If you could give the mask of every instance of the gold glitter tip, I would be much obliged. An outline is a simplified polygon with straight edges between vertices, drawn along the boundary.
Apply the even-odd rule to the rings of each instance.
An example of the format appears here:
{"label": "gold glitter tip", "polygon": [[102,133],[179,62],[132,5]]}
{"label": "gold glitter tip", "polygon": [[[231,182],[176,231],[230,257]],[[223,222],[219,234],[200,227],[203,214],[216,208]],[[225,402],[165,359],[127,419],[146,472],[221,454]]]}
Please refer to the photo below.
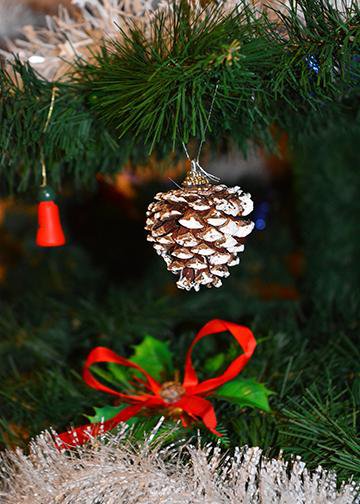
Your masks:
{"label": "gold glitter tip", "polygon": [[184,180],[182,184],[184,187],[188,187],[200,185],[209,184],[210,182],[208,178],[206,176],[199,172],[189,172]]}

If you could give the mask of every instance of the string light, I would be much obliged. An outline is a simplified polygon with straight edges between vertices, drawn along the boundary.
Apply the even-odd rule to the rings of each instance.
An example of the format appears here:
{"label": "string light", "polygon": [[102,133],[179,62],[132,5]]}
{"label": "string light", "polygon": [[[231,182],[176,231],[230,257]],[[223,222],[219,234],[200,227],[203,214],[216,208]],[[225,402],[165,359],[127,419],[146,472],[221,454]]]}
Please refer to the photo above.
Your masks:
{"label": "string light", "polygon": [[255,208],[255,218],[254,220],[255,224],[255,228],[260,231],[264,230],[266,228],[267,224],[266,220],[270,209],[270,206],[268,202],[265,201],[261,203]]}

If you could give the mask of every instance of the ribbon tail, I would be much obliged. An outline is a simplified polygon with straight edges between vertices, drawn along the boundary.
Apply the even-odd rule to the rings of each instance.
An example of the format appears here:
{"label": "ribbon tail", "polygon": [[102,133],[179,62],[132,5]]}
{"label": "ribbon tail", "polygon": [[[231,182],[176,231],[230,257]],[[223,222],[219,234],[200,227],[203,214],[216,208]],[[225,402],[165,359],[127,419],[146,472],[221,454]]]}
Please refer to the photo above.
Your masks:
{"label": "ribbon tail", "polygon": [[222,434],[215,430],[217,424],[217,420],[214,408],[211,402],[201,397],[197,397],[186,397],[179,405],[186,413],[196,420],[200,419],[203,422],[207,429],[217,436],[222,437]]}
{"label": "ribbon tail", "polygon": [[107,421],[83,425],[57,435],[55,440],[57,448],[61,450],[82,445],[91,439],[97,436],[115,428],[120,422],[124,422],[137,414],[143,408],[143,404],[129,406],[120,411],[117,415]]}

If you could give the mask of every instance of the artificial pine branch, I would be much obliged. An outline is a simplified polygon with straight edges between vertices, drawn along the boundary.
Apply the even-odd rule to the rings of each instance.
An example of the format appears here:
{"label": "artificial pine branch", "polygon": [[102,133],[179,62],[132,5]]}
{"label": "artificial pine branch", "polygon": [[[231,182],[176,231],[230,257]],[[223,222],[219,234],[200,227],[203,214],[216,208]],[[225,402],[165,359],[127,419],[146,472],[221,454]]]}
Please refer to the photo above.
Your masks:
{"label": "artificial pine branch", "polygon": [[[203,137],[206,114],[217,82],[220,86],[215,101],[213,124],[221,130],[240,120],[247,123],[252,136],[257,136],[272,123],[275,113],[281,123],[281,114],[305,113],[309,107],[321,107],[341,97],[345,82],[349,80],[351,57],[359,44],[359,9],[355,4],[342,15],[327,2],[314,2],[310,0],[301,0],[298,4],[294,3],[286,14],[279,14],[281,25],[272,24],[264,14],[257,18],[246,4],[227,15],[218,8],[205,9],[199,14],[190,12],[186,3],[174,4],[170,13],[160,13],[155,17],[150,38],[142,34],[141,29],[134,27],[123,43],[110,44],[95,64],[85,64],[80,70],[82,79],[89,79],[89,87],[94,94],[95,108],[101,117],[115,125],[120,136],[131,130],[137,135],[146,133],[146,139],[153,145],[170,135],[173,141],[180,140],[188,141],[190,136]],[[316,76],[309,66],[311,59],[317,62]],[[307,25],[298,17],[300,8]],[[234,43],[238,44],[234,52]]]}
{"label": "artificial pine branch", "polygon": [[[177,369],[182,364],[188,343],[202,324],[214,316],[247,324],[253,328],[259,342],[254,358],[243,374],[244,379],[254,378],[277,393],[269,398],[273,412],[269,414],[235,406],[225,406],[219,402],[216,406],[226,446],[245,445],[260,446],[275,457],[281,448],[288,453],[298,453],[313,467],[320,463],[337,470],[341,478],[358,477],[354,453],[358,448],[353,420],[358,416],[355,400],[358,396],[356,374],[360,357],[356,342],[356,330],[346,329],[340,320],[328,313],[325,321],[317,316],[306,318],[305,327],[296,305],[288,301],[261,302],[244,293],[249,282],[240,271],[226,290],[201,295],[171,296],[164,293],[167,275],[160,279],[158,269],[150,267],[148,279],[106,291],[101,276],[94,276],[93,269],[84,256],[70,248],[62,252],[60,257],[70,270],[57,265],[58,270],[67,278],[66,284],[56,291],[49,264],[33,271],[19,300],[18,291],[8,296],[9,302],[1,305],[0,328],[1,389],[0,398],[0,441],[3,445],[24,444],[26,439],[51,425],[60,432],[69,426],[84,423],[83,414],[93,415],[93,406],[102,406],[107,398],[84,385],[80,376],[85,357],[94,346],[101,345],[111,348],[122,355],[129,355],[132,345],[140,341],[145,333],[170,342],[171,348],[178,357],[175,363]],[[280,255],[277,247],[282,237],[279,227],[258,243],[258,256],[253,257],[252,264],[266,264],[267,274],[274,274],[271,265],[278,264]],[[224,350],[224,340],[215,338],[193,356],[203,379],[210,376],[206,367],[207,359],[223,352],[226,363],[234,356]],[[317,386],[315,406],[307,390],[314,382]],[[314,430],[321,433],[323,443],[319,444],[318,436],[310,434],[305,442],[299,437]],[[180,432],[180,437],[195,435],[193,429]],[[326,413],[326,421],[318,421],[318,411]],[[329,391],[327,377],[331,377],[333,388]],[[275,272],[276,282],[285,280]],[[286,250],[287,242],[282,242],[281,251]],[[339,423],[343,431],[339,441]],[[18,271],[17,282],[17,286],[22,276]],[[269,244],[273,254],[266,252]],[[33,286],[39,286],[35,296]],[[341,395],[346,381],[348,387]],[[351,440],[353,448],[346,446]],[[278,237],[275,245],[273,235]]]}
{"label": "artificial pine branch", "polygon": [[[119,170],[125,161],[139,151],[148,152],[155,147],[167,151],[192,137],[204,138],[208,109],[218,83],[210,129],[213,138],[230,135],[242,146],[248,138],[269,142],[269,125],[275,123],[287,130],[294,143],[304,134],[302,123],[314,111],[320,123],[344,118],[355,105],[359,95],[359,79],[360,9],[356,1],[339,11],[327,0],[298,0],[284,13],[277,12],[279,23],[271,22],[265,14],[257,15],[245,4],[228,13],[219,7],[193,8],[183,1],[155,14],[149,36],[138,25],[129,26],[121,40],[108,43],[92,63],[78,61],[75,72],[68,82],[61,84],[52,122],[47,133],[45,151],[52,183],[57,184],[68,175],[83,185],[92,180],[97,171],[113,173]],[[50,84],[42,80],[27,66],[17,62],[15,67],[24,85],[20,89],[4,71],[0,71],[0,111],[2,123],[0,138],[0,171],[9,185],[24,190],[37,178],[38,144],[50,95]]]}
{"label": "artificial pine branch", "polygon": [[[81,80],[89,80],[88,87],[93,94],[95,111],[116,127],[120,137],[130,130],[139,135],[146,133],[145,141],[152,147],[163,139],[171,137],[173,144],[180,139],[187,142],[190,136],[203,137],[210,102],[214,93],[216,82],[220,85],[215,101],[214,116],[218,116],[218,121],[231,120],[231,116],[243,103],[255,110],[253,95],[257,89],[262,93],[260,75],[265,73],[270,61],[274,58],[278,48],[267,44],[265,39],[252,37],[253,24],[248,20],[248,10],[224,15],[219,7],[193,13],[186,2],[173,5],[169,12],[160,13],[155,17],[150,38],[145,36],[135,25],[128,37],[124,33],[125,44],[116,42],[106,48],[106,57],[100,56],[95,64],[80,66]],[[233,45],[238,40],[238,46]]]}
{"label": "artificial pine branch", "polygon": [[313,455],[311,466],[315,461],[315,465],[319,464],[325,467],[330,467],[342,474],[352,473],[356,480],[360,478],[359,462],[360,456],[360,445],[358,435],[360,424],[359,416],[360,410],[359,378],[356,378],[352,386],[339,392],[329,380],[327,392],[321,392],[317,386],[308,388],[300,401],[289,400],[289,406],[283,412],[287,419],[282,431],[282,442],[286,447],[286,452],[301,456],[308,453],[309,448]]}

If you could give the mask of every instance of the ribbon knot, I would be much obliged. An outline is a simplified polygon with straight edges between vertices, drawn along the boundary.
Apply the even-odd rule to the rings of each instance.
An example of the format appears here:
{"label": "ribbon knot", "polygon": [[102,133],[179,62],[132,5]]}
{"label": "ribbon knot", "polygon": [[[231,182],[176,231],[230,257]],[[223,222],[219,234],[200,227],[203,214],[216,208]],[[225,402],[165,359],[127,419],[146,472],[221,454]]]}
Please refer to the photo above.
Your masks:
{"label": "ribbon knot", "polygon": [[[256,341],[250,329],[246,327],[231,322],[215,319],[204,325],[197,334],[191,344],[186,355],[184,378],[182,384],[176,381],[160,384],[140,366],[104,347],[96,347],[91,351],[86,360],[83,372],[83,379],[90,387],[118,397],[121,401],[130,404],[108,421],[81,426],[58,435],[56,442],[59,448],[63,448],[80,445],[97,435],[115,428],[120,422],[124,422],[136,415],[143,409],[154,410],[165,409],[171,416],[176,411],[184,426],[188,425],[189,420],[202,421],[207,428],[216,435],[221,436],[216,430],[217,421],[214,409],[210,401],[206,398],[215,390],[225,383],[232,380],[239,374],[253,354],[256,346]],[[220,333],[226,331],[230,332],[244,352],[234,359],[221,375],[199,382],[197,375],[192,363],[192,351],[199,340],[210,335]],[[90,367],[98,363],[114,363],[135,369],[145,377],[141,380],[148,392],[135,395],[124,394],[101,383],[91,374]]]}
{"label": "ribbon knot", "polygon": [[186,393],[186,391],[182,385],[178,382],[174,381],[170,381],[162,384],[160,391],[160,395],[165,402],[169,404],[175,403],[179,401]]}

